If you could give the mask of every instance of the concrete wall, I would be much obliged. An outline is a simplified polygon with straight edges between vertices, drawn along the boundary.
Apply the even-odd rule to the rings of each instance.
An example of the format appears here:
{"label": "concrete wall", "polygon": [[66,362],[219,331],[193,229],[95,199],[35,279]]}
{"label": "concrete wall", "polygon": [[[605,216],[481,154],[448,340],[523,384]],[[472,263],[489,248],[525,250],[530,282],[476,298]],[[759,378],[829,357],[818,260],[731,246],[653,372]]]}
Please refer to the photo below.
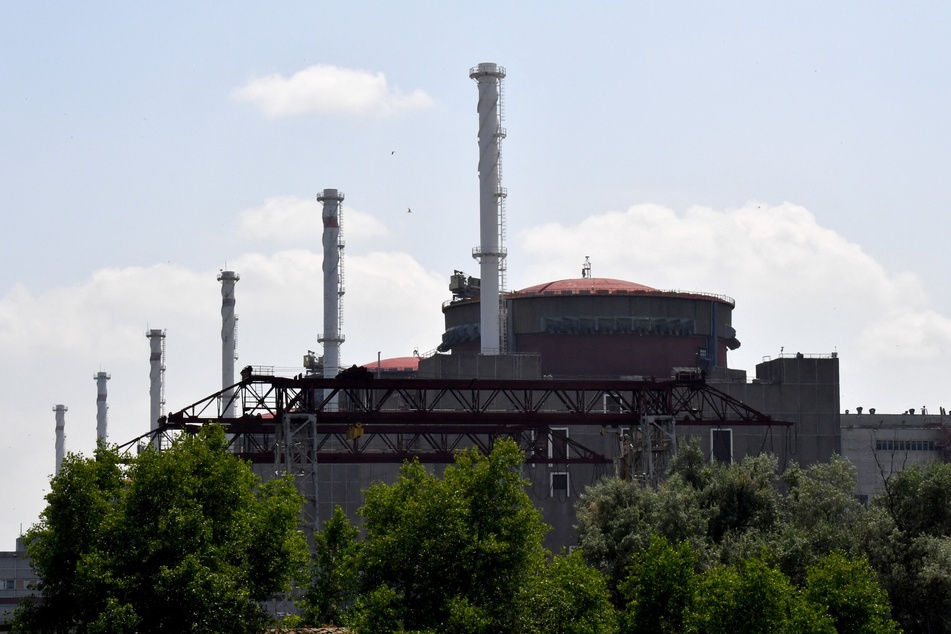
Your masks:
{"label": "concrete wall", "polygon": [[417,377],[423,379],[459,379],[466,378],[489,379],[541,379],[541,358],[536,354],[500,355],[485,355],[472,353],[468,354],[435,355],[420,360]]}
{"label": "concrete wall", "polygon": [[30,560],[23,546],[21,539],[17,539],[17,551],[0,552],[0,623],[5,623],[11,619],[17,604],[25,597],[34,596],[32,586],[38,581],[30,566]]}
{"label": "concrete wall", "polygon": [[[673,293],[553,292],[512,296],[506,300],[508,311],[508,352],[540,354],[542,358],[542,373],[558,377],[609,377],[623,376],[668,377],[674,367],[726,368],[729,341],[735,346],[731,304],[711,297]],[[444,305],[445,324],[452,341],[452,354],[471,354],[479,351],[479,341],[475,335],[479,316],[479,300],[463,300]]]}
{"label": "concrete wall", "polygon": [[872,414],[864,412],[842,414],[842,455],[850,460],[857,470],[857,480],[856,494],[863,500],[871,499],[882,491],[887,478],[909,466],[951,459],[951,415],[894,414]]}
{"label": "concrete wall", "polygon": [[[781,468],[792,461],[804,466],[828,460],[834,454],[842,454],[839,406],[839,370],[838,357],[831,355],[788,355],[757,364],[755,381],[747,382],[709,380],[712,386],[723,391],[756,410],[770,415],[774,420],[792,422],[793,426],[751,427],[732,427],[733,461],[740,461],[743,457],[764,452],[772,453],[778,456]],[[711,456],[710,427],[680,426],[677,432],[681,438],[688,435],[699,437],[704,451]]]}

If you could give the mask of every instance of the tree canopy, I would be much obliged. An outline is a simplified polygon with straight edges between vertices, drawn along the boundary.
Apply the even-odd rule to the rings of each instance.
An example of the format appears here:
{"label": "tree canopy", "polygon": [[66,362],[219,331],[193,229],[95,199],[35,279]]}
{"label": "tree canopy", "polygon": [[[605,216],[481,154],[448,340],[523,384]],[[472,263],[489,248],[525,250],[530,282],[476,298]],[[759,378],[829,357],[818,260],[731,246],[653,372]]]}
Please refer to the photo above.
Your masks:
{"label": "tree canopy", "polygon": [[914,465],[888,478],[884,491],[873,500],[867,521],[863,546],[891,601],[894,616],[906,632],[925,632],[929,634],[951,634],[951,463],[931,463],[926,465]]}
{"label": "tree canopy", "polygon": [[436,629],[457,621],[494,623],[496,628],[513,621],[521,586],[543,562],[546,553],[541,543],[547,528],[526,494],[520,468],[524,456],[513,442],[499,442],[488,457],[473,451],[461,452],[439,479],[418,463],[405,464],[393,485],[376,484],[367,491],[363,510],[366,535],[361,555],[361,586],[366,593],[382,587],[395,592],[406,630]]}
{"label": "tree canopy", "polygon": [[[607,575],[624,633],[654,632],[787,631],[893,633],[898,629],[891,617],[892,608],[908,631],[950,631],[910,627],[912,605],[920,621],[924,614],[951,614],[936,608],[948,594],[950,575],[939,572],[951,551],[941,534],[945,525],[940,480],[909,472],[910,482],[893,482],[892,496],[870,511],[854,499],[855,469],[841,457],[805,468],[792,465],[779,477],[777,461],[771,456],[753,456],[731,465],[705,464],[697,446],[686,443],[672,462],[667,478],[654,489],[639,482],[607,478],[586,490],[577,506],[579,544],[587,562]],[[893,539],[898,525],[918,527],[916,556]],[[924,489],[932,501],[931,508],[915,502],[913,491]],[[896,595],[909,576],[895,572],[908,569],[919,576]],[[913,562],[929,562],[928,566],[915,568]],[[893,521],[886,507],[902,519]]]}
{"label": "tree canopy", "polygon": [[224,432],[219,427],[206,427],[195,435],[180,436],[166,451],[148,450],[123,464],[117,451],[100,445],[92,459],[72,454],[64,460],[60,473],[52,479],[45,510],[25,539],[39,583],[40,602],[22,604],[14,619],[19,630],[33,632],[258,632],[269,619],[260,603],[285,588],[306,562],[306,542],[297,528],[301,499],[288,477],[262,483],[246,464],[227,451]]}
{"label": "tree canopy", "polygon": [[528,496],[521,471],[524,454],[513,441],[501,439],[487,456],[475,450],[460,452],[440,477],[416,462],[404,464],[394,484],[376,483],[366,491],[362,540],[341,511],[336,512],[317,535],[317,552],[312,563],[313,582],[308,591],[305,614],[311,623],[347,624],[362,634],[388,634],[396,632],[567,634],[612,634],[616,631],[615,616],[604,575],[584,562],[579,553],[553,556],[542,546],[547,528]]}

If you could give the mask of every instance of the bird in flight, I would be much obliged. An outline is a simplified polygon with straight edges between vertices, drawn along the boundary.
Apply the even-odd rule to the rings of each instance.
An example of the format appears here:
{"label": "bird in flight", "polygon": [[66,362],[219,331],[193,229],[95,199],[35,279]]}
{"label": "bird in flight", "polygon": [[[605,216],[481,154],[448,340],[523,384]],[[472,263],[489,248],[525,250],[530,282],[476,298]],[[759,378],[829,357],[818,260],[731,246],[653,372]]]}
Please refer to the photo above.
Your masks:
{"label": "bird in flight", "polygon": [[407,209],[407,213],[412,213],[411,208],[408,207]]}

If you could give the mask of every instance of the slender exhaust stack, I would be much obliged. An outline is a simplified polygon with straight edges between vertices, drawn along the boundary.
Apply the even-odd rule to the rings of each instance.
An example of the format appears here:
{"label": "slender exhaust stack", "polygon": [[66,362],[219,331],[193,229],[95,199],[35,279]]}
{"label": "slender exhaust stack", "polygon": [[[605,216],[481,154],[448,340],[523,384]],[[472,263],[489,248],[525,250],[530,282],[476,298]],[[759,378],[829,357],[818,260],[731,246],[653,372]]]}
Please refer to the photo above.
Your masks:
{"label": "slender exhaust stack", "polygon": [[[317,197],[318,201],[323,203],[322,217],[323,225],[322,245],[323,249],[324,299],[323,313],[324,332],[318,336],[318,342],[324,345],[324,356],[323,377],[328,378],[335,378],[339,371],[340,358],[339,349],[345,338],[341,333],[342,325],[342,298],[344,291],[342,270],[344,242],[340,239],[340,204],[344,198],[344,194],[335,189],[325,189]],[[331,408],[335,410],[336,404],[331,402]]]}
{"label": "slender exhaust stack", "polygon": [[235,303],[234,290],[236,282],[240,279],[239,275],[232,271],[221,271],[216,278],[221,284],[222,305],[221,309],[222,325],[221,333],[222,347],[222,390],[228,390],[222,394],[220,409],[222,417],[234,418],[236,414],[236,403],[234,403],[234,391],[229,389],[234,383],[235,362],[237,358],[236,343],[236,332],[237,318],[235,314]]}
{"label": "slender exhaust stack", "polygon": [[65,412],[68,411],[68,407],[62,404],[58,404],[53,407],[55,414],[56,431],[55,450],[55,467],[54,476],[59,474],[65,453]]}
{"label": "slender exhaust stack", "polygon": [[101,371],[92,377],[97,381],[97,442],[102,441],[104,444],[107,440],[107,414],[108,410],[107,399],[107,381],[112,378],[108,373]]}
{"label": "slender exhaust stack", "polygon": [[[166,331],[159,329],[152,329],[145,333],[150,342],[150,431],[155,432],[159,425],[159,419],[163,416],[165,400],[164,387],[165,357],[165,343]],[[161,449],[159,437],[153,436],[153,447]]]}
{"label": "slender exhaust stack", "polygon": [[502,313],[500,309],[500,274],[505,253],[500,237],[503,220],[499,214],[506,191],[500,187],[501,173],[501,140],[506,134],[502,127],[501,90],[505,69],[493,63],[482,63],[470,70],[469,77],[477,81],[479,94],[478,104],[479,124],[478,141],[479,147],[480,211],[480,246],[473,249],[473,257],[479,260],[481,280],[480,307],[481,354],[496,355],[503,351],[501,331]]}

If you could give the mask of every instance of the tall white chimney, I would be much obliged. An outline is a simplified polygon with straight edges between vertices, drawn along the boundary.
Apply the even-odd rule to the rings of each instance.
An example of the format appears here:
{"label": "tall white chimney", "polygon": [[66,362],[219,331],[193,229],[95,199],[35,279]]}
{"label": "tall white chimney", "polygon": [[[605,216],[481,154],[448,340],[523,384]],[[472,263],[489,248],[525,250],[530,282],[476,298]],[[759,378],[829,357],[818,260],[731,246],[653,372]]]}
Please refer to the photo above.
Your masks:
{"label": "tall white chimney", "polygon": [[[324,348],[323,377],[334,378],[339,372],[340,357],[339,348],[345,338],[341,333],[342,325],[342,298],[344,291],[342,271],[344,242],[340,239],[340,205],[345,195],[335,189],[325,189],[317,197],[318,201],[323,203],[322,217],[323,225],[322,245],[323,251],[324,297],[323,316],[324,332],[318,336],[318,342],[322,343]],[[331,403],[332,409],[335,404]]]}
{"label": "tall white chimney", "polygon": [[54,476],[59,474],[65,453],[65,412],[68,411],[68,407],[62,404],[58,404],[53,407],[55,414],[56,431],[55,448],[55,467]]}
{"label": "tall white chimney", "polygon": [[[222,391],[234,385],[235,362],[237,358],[236,343],[236,325],[234,289],[236,283],[241,277],[233,271],[221,271],[217,277],[221,284],[222,305],[221,309],[222,325],[221,333],[222,349]],[[222,394],[221,413],[223,417],[235,417],[236,404],[232,402],[233,396],[233,389]]]}
{"label": "tall white chimney", "polygon": [[107,414],[108,410],[107,397],[107,382],[111,377],[108,373],[101,371],[93,376],[97,383],[97,442],[102,441],[104,444],[107,440]]}
{"label": "tall white chimney", "polygon": [[498,355],[502,349],[500,299],[500,266],[506,252],[501,242],[500,207],[506,191],[500,187],[501,173],[501,140],[506,134],[502,127],[501,90],[505,69],[493,63],[482,63],[470,70],[469,77],[477,81],[479,94],[478,104],[479,124],[478,139],[479,151],[480,207],[480,246],[473,249],[473,257],[480,261],[480,313],[481,353],[485,355]]}
{"label": "tall white chimney", "polygon": [[[165,342],[166,332],[160,329],[151,329],[145,334],[150,342],[150,431],[154,432],[159,427],[159,420],[164,413],[164,403]],[[153,441],[153,446],[157,449],[161,449],[159,440],[156,436]]]}

